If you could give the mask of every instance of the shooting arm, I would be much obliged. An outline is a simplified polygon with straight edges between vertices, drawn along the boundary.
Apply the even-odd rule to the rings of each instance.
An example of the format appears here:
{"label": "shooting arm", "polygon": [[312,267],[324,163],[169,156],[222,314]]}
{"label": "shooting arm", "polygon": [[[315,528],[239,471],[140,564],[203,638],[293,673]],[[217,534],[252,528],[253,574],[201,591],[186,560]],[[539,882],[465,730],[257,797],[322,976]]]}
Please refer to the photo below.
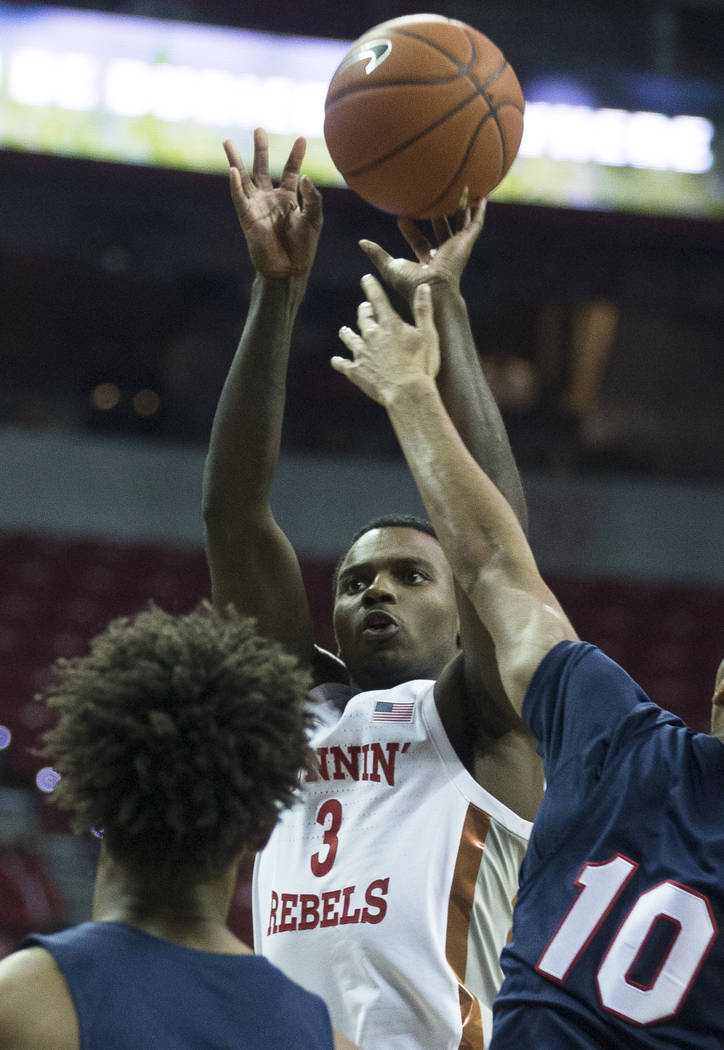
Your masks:
{"label": "shooting arm", "polygon": [[293,328],[314,258],[322,222],[321,197],[307,177],[298,178],[306,142],[299,138],[293,146],[278,187],[274,188],[269,174],[267,137],[263,129],[256,129],[253,179],[231,142],[224,143],[230,165],[231,194],[256,274],[246,323],[214,419],[203,484],[203,507],[214,604],[221,609],[232,603],[240,613],[256,616],[260,632],[278,640],[302,660],[312,660],[313,638],[311,617],[298,561],[291,544],[274,519],[269,502],[270,489],[278,461],[285,399],[286,377]]}
{"label": "shooting arm", "polygon": [[313,645],[311,619],[297,558],[291,544],[274,519],[269,503],[269,493],[278,460],[285,399],[287,365],[293,324],[307,281],[301,277],[270,278],[255,276],[247,321],[215,414],[203,482],[203,500],[207,548],[214,604],[222,609],[232,602],[239,612],[257,616],[260,631],[286,644],[296,655],[309,659]]}

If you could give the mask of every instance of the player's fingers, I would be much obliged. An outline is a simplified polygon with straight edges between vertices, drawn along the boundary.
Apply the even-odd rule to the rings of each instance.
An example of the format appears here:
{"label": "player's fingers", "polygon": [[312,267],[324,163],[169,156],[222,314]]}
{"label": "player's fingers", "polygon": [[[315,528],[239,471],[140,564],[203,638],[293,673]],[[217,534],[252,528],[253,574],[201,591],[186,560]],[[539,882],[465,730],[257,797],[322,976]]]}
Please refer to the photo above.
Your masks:
{"label": "player's fingers", "polygon": [[393,259],[391,255],[376,243],[362,238],[358,243],[361,248],[370,259],[379,272],[384,276],[388,276]]}
{"label": "player's fingers", "polygon": [[321,229],[323,222],[323,207],[322,194],[313,183],[309,176],[303,175],[300,181],[300,193],[302,198],[304,215],[308,222],[317,230]]}
{"label": "player's fingers", "polygon": [[[364,341],[359,334],[347,326],[342,326],[339,331],[339,337],[348,349],[354,358],[357,353],[364,347]],[[348,360],[343,358],[342,360]]]}
{"label": "player's fingers", "polygon": [[348,359],[337,355],[333,355],[330,360],[331,367],[336,371],[344,375],[348,378],[351,378],[350,373],[354,366],[354,363]]}
{"label": "player's fingers", "polygon": [[471,218],[471,225],[477,228],[478,233],[483,228],[487,205],[487,198],[481,198],[480,200],[471,204],[472,213]]}
{"label": "player's fingers", "polygon": [[457,207],[454,213],[453,219],[455,230],[458,233],[468,229],[470,225],[470,198],[469,187],[466,185],[463,190]]}
{"label": "player's fingers", "polygon": [[243,166],[243,163],[234,142],[230,139],[223,140],[223,147],[230,166],[235,167]]}
{"label": "player's fingers", "polygon": [[254,183],[260,188],[267,190],[274,189],[269,172],[268,149],[268,137],[264,128],[256,128],[254,132],[254,146],[253,179]]}
{"label": "player's fingers", "polygon": [[228,139],[224,141],[223,145],[230,167],[231,172],[235,170],[239,173],[239,187],[246,195],[253,184],[247,171],[235,145],[232,140]]}
{"label": "player's fingers", "polygon": [[432,224],[433,228],[438,244],[442,244],[453,236],[453,232],[447,217],[439,217],[433,219]]}
{"label": "player's fingers", "polygon": [[397,224],[399,229],[406,241],[418,260],[423,263],[428,263],[432,246],[430,242],[416,223],[412,220],[406,217],[398,217]]}
{"label": "player's fingers", "polygon": [[365,274],[361,280],[362,287],[372,308],[374,316],[379,320],[395,313],[391,306],[382,286],[376,278],[370,274]]}
{"label": "player's fingers", "polygon": [[231,196],[238,213],[240,216],[246,212],[247,208],[248,199],[243,190],[242,183],[242,175],[236,167],[232,167],[229,172],[230,188]]}
{"label": "player's fingers", "polygon": [[359,304],[357,311],[357,322],[363,337],[376,323],[375,312],[371,302],[364,301]]}
{"label": "player's fingers", "polygon": [[433,313],[431,291],[429,284],[420,284],[415,290],[412,306],[413,315],[416,327],[423,332],[427,334],[435,334],[436,332]]}
{"label": "player's fingers", "polygon": [[294,142],[280,179],[280,187],[295,193],[297,189],[299,173],[306,150],[306,140],[302,137],[298,137]]}

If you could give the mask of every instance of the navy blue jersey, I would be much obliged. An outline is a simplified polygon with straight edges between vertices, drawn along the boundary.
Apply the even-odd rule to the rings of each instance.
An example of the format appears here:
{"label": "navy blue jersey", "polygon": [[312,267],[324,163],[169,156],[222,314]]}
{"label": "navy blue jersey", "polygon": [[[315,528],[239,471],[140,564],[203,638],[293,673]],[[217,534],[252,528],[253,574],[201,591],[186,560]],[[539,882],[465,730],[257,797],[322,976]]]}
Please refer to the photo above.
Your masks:
{"label": "navy blue jersey", "polygon": [[495,1005],[492,1050],[720,1050],[724,1045],[724,834],[724,745],[714,737],[691,732],[678,718],[654,705],[622,669],[589,643],[562,642],[547,655],[533,677],[524,702],[523,718],[538,740],[545,767],[547,786],[522,867],[511,942],[501,956],[505,980]]}
{"label": "navy blue jersey", "polygon": [[81,1050],[259,1050],[333,1050],[333,1037],[328,1012],[321,999],[299,987],[261,956],[206,953],[162,940],[124,924],[108,922],[88,922],[51,936],[33,935],[25,940],[22,947],[39,946],[50,952],[69,986],[79,1022]]}

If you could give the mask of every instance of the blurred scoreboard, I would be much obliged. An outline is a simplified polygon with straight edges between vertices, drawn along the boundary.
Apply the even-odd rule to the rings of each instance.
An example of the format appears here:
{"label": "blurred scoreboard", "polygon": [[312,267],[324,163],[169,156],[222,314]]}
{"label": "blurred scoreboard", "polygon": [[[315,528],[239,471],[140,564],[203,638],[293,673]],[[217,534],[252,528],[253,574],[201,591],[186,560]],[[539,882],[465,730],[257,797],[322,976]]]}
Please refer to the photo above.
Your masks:
{"label": "blurred scoreboard", "polygon": [[[244,157],[252,156],[254,126],[264,126],[270,133],[272,163],[282,163],[294,138],[303,134],[309,142],[304,169],[319,185],[344,185],[326,150],[322,134],[326,88],[350,41],[294,36],[63,8],[0,3],[0,149],[207,172],[226,170],[221,140],[232,136]],[[542,205],[716,218],[724,216],[724,85],[608,75],[604,86],[561,74],[527,82],[524,69],[517,69],[526,97],[525,129],[518,159],[493,195],[495,199]]]}

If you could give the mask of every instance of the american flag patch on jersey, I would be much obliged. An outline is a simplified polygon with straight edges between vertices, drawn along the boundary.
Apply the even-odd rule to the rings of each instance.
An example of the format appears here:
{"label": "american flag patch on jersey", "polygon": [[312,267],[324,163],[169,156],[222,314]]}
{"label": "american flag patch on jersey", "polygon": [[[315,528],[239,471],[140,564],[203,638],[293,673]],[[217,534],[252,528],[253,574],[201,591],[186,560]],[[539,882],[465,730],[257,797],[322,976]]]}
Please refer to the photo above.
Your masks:
{"label": "american flag patch on jersey", "polygon": [[404,702],[376,701],[372,717],[372,721],[397,722],[408,722],[412,721],[414,710],[414,702]]}

